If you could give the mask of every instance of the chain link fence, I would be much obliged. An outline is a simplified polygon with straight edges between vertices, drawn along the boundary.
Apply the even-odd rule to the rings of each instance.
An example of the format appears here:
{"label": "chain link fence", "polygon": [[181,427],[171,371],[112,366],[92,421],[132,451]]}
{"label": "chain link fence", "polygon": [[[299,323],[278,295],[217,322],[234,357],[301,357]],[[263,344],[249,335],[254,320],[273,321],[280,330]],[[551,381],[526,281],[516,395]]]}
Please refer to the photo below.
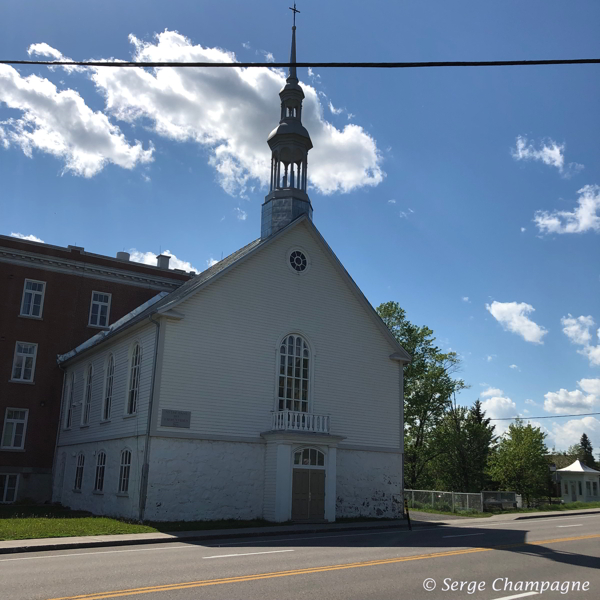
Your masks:
{"label": "chain link fence", "polygon": [[469,493],[449,492],[429,490],[410,490],[406,489],[404,491],[409,507],[415,510],[419,510],[419,508],[427,508],[447,512],[466,513],[483,512],[482,493]]}

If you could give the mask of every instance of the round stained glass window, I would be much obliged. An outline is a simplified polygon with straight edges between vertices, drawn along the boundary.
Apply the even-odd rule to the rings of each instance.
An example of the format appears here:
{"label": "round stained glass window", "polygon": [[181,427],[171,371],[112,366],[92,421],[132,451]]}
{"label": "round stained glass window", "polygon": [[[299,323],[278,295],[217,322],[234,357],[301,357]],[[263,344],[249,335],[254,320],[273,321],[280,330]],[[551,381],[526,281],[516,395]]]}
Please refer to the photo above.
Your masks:
{"label": "round stained glass window", "polygon": [[307,260],[305,255],[299,250],[296,250],[291,253],[289,258],[291,267],[298,272],[304,271],[307,267]]}

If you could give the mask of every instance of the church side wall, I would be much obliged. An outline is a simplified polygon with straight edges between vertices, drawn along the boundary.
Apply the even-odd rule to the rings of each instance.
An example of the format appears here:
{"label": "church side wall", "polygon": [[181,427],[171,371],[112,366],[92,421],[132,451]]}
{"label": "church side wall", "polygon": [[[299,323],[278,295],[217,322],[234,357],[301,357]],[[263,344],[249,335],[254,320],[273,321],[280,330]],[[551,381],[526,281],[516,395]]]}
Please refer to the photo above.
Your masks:
{"label": "church side wall", "polygon": [[151,441],[149,480],[145,519],[159,521],[184,520],[216,520],[233,518],[247,520],[263,517],[265,450],[265,443],[244,443],[153,437]]}
{"label": "church side wall", "polygon": [[277,473],[277,444],[268,444],[265,449],[265,468],[264,507],[264,518],[268,520],[274,521],[276,517],[276,495]]}
{"label": "church side wall", "polygon": [[[53,486],[53,501],[76,510],[87,510],[96,515],[106,515],[135,519],[139,518],[139,485],[143,462],[144,436],[118,439],[72,445],[58,449],[56,459],[56,468]],[[121,452],[125,449],[131,450],[131,464],[129,484],[128,494],[118,494]],[[94,492],[97,454],[102,450],[106,453],[106,462],[104,474],[104,486],[103,493]],[[74,490],[77,458],[81,452],[85,457],[81,492]]]}
{"label": "church side wall", "polygon": [[[157,420],[160,425],[162,409],[191,411],[191,427],[186,430],[157,426],[157,434],[249,440],[258,440],[261,433],[271,429],[272,410],[277,410],[277,364],[280,340],[288,333],[300,333],[311,344],[311,413],[331,416],[331,434],[345,436],[342,445],[401,449],[401,389],[398,363],[388,358],[394,349],[332,262],[331,258],[305,224],[299,224],[177,307],[186,316],[180,321],[167,322],[166,326]],[[305,273],[298,274],[289,267],[288,250],[302,247],[311,264]]]}
{"label": "church side wall", "polygon": [[[145,434],[147,427],[147,413],[152,377],[156,332],[156,325],[146,324],[127,333],[111,342],[102,343],[97,350],[90,351],[66,368],[64,388],[70,380],[71,372],[75,372],[75,384],[73,396],[72,428],[64,430],[66,403],[65,390],[62,401],[63,405],[58,446],[67,446],[111,438],[120,438]],[[131,416],[125,414],[130,373],[129,360],[130,349],[135,341],[140,343],[142,351],[139,391],[136,414]],[[101,422],[107,363],[107,356],[112,353],[114,357],[114,374],[110,421]],[[89,364],[93,364],[92,402],[88,426],[81,426],[86,368]]]}
{"label": "church side wall", "polygon": [[394,453],[375,452],[337,449],[337,463],[336,518],[364,516],[369,517],[397,517],[402,515],[402,455]]}

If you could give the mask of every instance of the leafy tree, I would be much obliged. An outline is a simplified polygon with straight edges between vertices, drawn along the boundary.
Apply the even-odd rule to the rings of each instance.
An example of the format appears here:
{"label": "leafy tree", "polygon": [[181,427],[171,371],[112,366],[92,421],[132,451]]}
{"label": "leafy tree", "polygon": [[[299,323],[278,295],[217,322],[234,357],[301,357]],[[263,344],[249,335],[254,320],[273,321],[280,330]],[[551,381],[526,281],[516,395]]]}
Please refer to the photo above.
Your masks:
{"label": "leafy tree", "polygon": [[412,357],[412,362],[404,367],[405,470],[404,475],[406,488],[412,489],[428,487],[432,482],[427,480],[428,470],[433,460],[445,450],[432,443],[432,433],[451,404],[451,398],[453,394],[467,387],[462,379],[454,379],[453,374],[459,369],[460,361],[455,352],[444,353],[434,342],[433,331],[425,326],[421,327],[414,325],[407,320],[405,311],[395,302],[387,302],[377,307],[377,312],[399,342]]}
{"label": "leafy tree", "polygon": [[435,489],[463,492],[479,492],[486,488],[486,471],[488,458],[492,445],[495,440],[494,432],[495,426],[490,425],[490,419],[486,419],[479,400],[477,400],[471,409],[455,406],[448,410],[435,430],[433,444],[441,451],[433,462],[432,470],[435,474]]}
{"label": "leafy tree", "polygon": [[521,494],[529,506],[533,499],[546,495],[549,476],[548,464],[545,457],[548,451],[544,441],[546,436],[539,427],[534,427],[530,424],[524,425],[523,420],[517,419],[510,425],[507,433],[501,438],[497,448],[490,459],[490,474],[502,489],[511,490]]}
{"label": "leafy tree", "polygon": [[572,444],[567,450],[565,454],[571,458],[570,464],[576,460],[576,459],[583,460],[583,455],[582,450],[580,444]]}
{"label": "leafy tree", "polygon": [[591,468],[597,468],[596,462],[593,455],[593,447],[586,433],[583,433],[581,437],[579,446],[580,452],[580,460],[586,465]]}

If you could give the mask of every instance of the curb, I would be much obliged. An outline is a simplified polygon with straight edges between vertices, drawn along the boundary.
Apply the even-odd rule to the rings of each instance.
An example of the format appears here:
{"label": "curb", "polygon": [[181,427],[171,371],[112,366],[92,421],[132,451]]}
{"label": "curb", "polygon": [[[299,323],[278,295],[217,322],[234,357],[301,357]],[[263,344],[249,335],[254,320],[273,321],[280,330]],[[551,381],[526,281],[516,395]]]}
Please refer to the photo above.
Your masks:
{"label": "curb", "polygon": [[[28,552],[38,552],[85,548],[97,548],[117,546],[143,545],[179,542],[191,542],[207,540],[234,539],[242,538],[324,533],[330,533],[352,531],[365,531],[365,532],[389,529],[390,533],[394,531],[409,530],[404,520],[402,525],[370,527],[361,527],[351,526],[333,529],[322,529],[316,528],[288,531],[274,531],[258,532],[252,531],[232,533],[203,532],[196,535],[188,535],[179,537],[175,535],[162,539],[127,539],[103,540],[84,542],[60,542],[58,537],[56,543],[40,545],[27,545],[27,540],[23,540],[23,545],[4,548],[0,547],[0,554],[8,554]],[[436,525],[439,523],[423,523],[423,525]],[[420,524],[413,523],[417,528]]]}
{"label": "curb", "polygon": [[555,514],[533,515],[528,515],[517,517],[513,520],[518,520],[538,518],[544,518],[572,516],[580,516],[587,515],[600,514],[600,509],[593,511],[588,510],[585,512],[557,511],[555,511]]}

